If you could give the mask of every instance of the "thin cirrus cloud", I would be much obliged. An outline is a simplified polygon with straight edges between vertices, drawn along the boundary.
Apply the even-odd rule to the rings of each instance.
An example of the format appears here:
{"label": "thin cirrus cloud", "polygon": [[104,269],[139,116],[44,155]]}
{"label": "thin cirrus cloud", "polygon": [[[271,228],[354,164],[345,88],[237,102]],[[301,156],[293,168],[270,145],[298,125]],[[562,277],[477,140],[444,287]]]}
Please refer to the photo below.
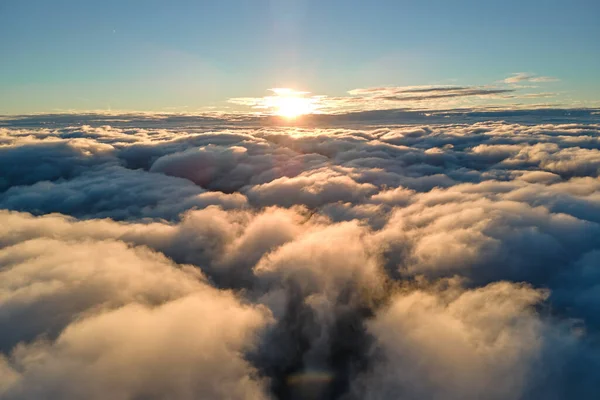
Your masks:
{"label": "thin cirrus cloud", "polygon": [[466,86],[426,85],[421,86],[356,88],[349,91],[347,96],[327,96],[323,95],[315,96],[307,92],[302,92],[291,89],[271,89],[273,95],[255,98],[230,98],[228,102],[260,113],[277,114],[278,105],[282,98],[305,102],[307,113],[329,113],[352,112],[370,110],[382,110],[398,108],[430,110],[464,106],[475,107],[485,107],[496,105],[511,106],[510,100],[524,100],[538,98],[548,98],[557,97],[559,93],[530,91],[535,88],[515,85],[524,82],[541,83],[554,82],[555,78],[522,73],[518,73],[501,81],[500,85]]}
{"label": "thin cirrus cloud", "polygon": [[349,94],[368,98],[402,102],[409,101],[423,101],[450,98],[478,96],[492,96],[501,94],[514,92],[514,89],[502,88],[470,87],[458,87],[454,86],[442,87],[430,87],[425,86],[421,87],[391,87],[383,88],[355,89],[348,92]]}
{"label": "thin cirrus cloud", "polygon": [[546,76],[539,76],[534,74],[519,72],[521,73],[514,73],[510,76],[504,79],[503,82],[509,84],[515,84],[523,82],[543,83],[552,82],[556,82],[560,80],[554,77]]}

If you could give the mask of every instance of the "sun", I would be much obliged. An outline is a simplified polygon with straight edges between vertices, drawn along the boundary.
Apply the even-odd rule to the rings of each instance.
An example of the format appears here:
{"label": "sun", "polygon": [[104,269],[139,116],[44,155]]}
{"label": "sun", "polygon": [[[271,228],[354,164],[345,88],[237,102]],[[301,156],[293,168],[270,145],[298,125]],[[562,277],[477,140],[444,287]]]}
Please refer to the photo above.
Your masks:
{"label": "sun", "polygon": [[295,119],[300,116],[312,113],[315,111],[315,107],[314,100],[308,97],[304,97],[309,93],[305,92],[300,92],[293,89],[285,88],[270,89],[275,93],[275,96],[270,96],[266,98],[267,102],[267,107],[276,115],[289,119]]}
{"label": "sun", "polygon": [[285,118],[294,119],[302,115],[309,114],[311,111],[311,106],[310,99],[303,98],[299,97],[282,97],[277,99],[276,114]]}

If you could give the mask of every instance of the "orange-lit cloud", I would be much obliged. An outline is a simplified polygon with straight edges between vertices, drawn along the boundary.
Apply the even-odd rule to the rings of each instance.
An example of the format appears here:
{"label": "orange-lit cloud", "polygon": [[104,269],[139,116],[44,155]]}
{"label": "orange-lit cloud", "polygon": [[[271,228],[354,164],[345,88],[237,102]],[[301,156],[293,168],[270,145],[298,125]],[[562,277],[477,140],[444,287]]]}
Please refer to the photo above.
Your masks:
{"label": "orange-lit cloud", "polygon": [[294,118],[300,115],[319,113],[336,113],[393,109],[397,108],[427,110],[441,109],[453,107],[476,107],[489,106],[520,107],[514,102],[521,100],[526,102],[530,99],[537,98],[556,98],[559,93],[537,91],[535,87],[530,88],[514,85],[521,82],[531,82],[540,83],[555,82],[555,78],[520,73],[507,78],[498,85],[467,86],[429,85],[418,86],[358,88],[349,91],[347,96],[312,96],[308,93],[285,88],[281,89],[271,89],[274,95],[257,98],[235,98],[229,99],[230,103],[256,110],[255,112]]}

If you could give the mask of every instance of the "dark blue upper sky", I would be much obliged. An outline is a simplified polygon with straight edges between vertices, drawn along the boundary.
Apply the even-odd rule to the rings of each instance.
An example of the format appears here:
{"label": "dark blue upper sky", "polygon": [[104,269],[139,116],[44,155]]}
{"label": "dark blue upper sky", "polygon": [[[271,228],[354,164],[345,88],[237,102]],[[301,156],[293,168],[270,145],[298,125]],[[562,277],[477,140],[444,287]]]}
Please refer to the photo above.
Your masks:
{"label": "dark blue upper sky", "polygon": [[600,100],[600,0],[494,1],[440,0],[418,1],[396,0],[216,0],[212,1],[104,0],[0,0],[0,114],[42,112],[70,109],[87,110],[105,109],[138,110],[196,110],[212,104],[220,108],[229,97],[263,96],[268,87],[290,87],[333,96],[342,95],[350,89],[379,86],[440,85],[491,85],[518,71],[559,78],[548,90],[558,93],[561,101],[579,105]]}

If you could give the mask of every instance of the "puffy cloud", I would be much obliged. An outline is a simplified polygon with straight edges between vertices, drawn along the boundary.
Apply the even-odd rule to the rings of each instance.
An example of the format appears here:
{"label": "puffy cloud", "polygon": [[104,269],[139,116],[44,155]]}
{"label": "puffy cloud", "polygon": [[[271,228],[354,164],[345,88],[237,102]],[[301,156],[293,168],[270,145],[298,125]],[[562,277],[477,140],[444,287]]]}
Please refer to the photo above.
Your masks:
{"label": "puffy cloud", "polygon": [[156,217],[168,219],[174,219],[185,210],[192,208],[203,208],[209,205],[220,205],[226,208],[238,208],[246,205],[246,198],[239,193],[228,194],[217,192],[208,192],[184,179],[168,177],[161,174],[149,174],[143,171],[126,169],[119,166],[112,166],[106,168],[91,170],[67,181],[52,182],[42,181],[29,186],[15,186],[6,191],[0,201],[0,206],[11,209],[33,212],[39,214],[58,212],[83,217],[108,217],[116,219],[127,219],[149,217]]}
{"label": "puffy cloud", "polygon": [[[392,114],[378,111],[376,123],[362,121],[366,114],[327,116],[332,125],[281,127],[264,120],[194,119],[190,116],[98,116],[44,117],[44,128],[26,117],[6,121],[0,132],[0,177],[0,324],[11,329],[0,330],[0,399],[73,398],[342,399],[474,399],[595,398],[600,364],[598,304],[600,233],[600,126],[585,113],[566,116],[552,112],[439,114],[431,124],[423,114],[416,123],[381,123]],[[469,92],[472,87],[410,87],[365,89],[354,96],[432,96]],[[543,114],[556,123],[540,123]]]}
{"label": "puffy cloud", "polygon": [[544,293],[527,287],[502,282],[473,290],[460,290],[452,280],[450,286],[439,291],[414,290],[409,293],[396,295],[387,307],[368,323],[368,330],[375,336],[374,351],[378,360],[369,372],[356,381],[355,386],[362,399],[391,399],[400,397],[406,399],[499,399],[520,398],[535,372],[538,357],[544,346],[544,323],[535,317],[531,307],[544,299]]}
{"label": "puffy cloud", "polygon": [[150,168],[150,172],[159,172],[171,176],[183,177],[202,187],[230,192],[237,191],[248,184],[268,182],[278,177],[298,175],[307,165],[325,162],[321,156],[297,154],[286,148],[279,149],[267,144],[248,143],[244,146],[218,146],[210,145],[166,155],[157,159]]}
{"label": "puffy cloud", "polygon": [[248,351],[255,339],[255,331],[263,326],[266,318],[260,311],[242,307],[234,300],[209,291],[170,302],[154,308],[133,304],[73,323],[52,343],[42,341],[17,347],[11,355],[9,366],[18,371],[3,393],[4,398],[82,398],[103,399],[107,397],[122,399],[141,397],[192,399],[199,398],[268,399],[264,383],[256,377],[256,371],[240,355],[240,351]]}
{"label": "puffy cloud", "polygon": [[[264,307],[245,305],[231,293],[212,288],[198,270],[190,266],[176,266],[165,257],[144,247],[131,247],[118,240],[78,239],[56,239],[39,233],[37,238],[21,241],[0,251],[2,284],[1,288],[0,317],[3,325],[13,327],[0,335],[0,344],[7,355],[2,361],[2,368],[8,372],[1,377],[2,398],[129,398],[142,397],[165,398],[267,398],[264,383],[241,354],[257,345],[259,331],[265,328],[271,321],[270,313]],[[94,227],[93,223],[85,226],[84,230]]]}
{"label": "puffy cloud", "polygon": [[113,162],[110,156],[114,149],[110,144],[99,143],[93,140],[88,139],[58,140],[51,138],[44,140],[30,140],[0,147],[0,171],[2,172],[0,180],[0,190],[5,190],[15,186],[32,184],[41,181],[51,181],[63,178],[69,179],[73,177],[95,165]]}
{"label": "puffy cloud", "polygon": [[360,202],[369,195],[376,192],[376,187],[368,183],[358,183],[350,177],[336,171],[322,170],[317,170],[309,174],[304,174],[291,178],[282,177],[265,184],[253,186],[246,194],[252,202],[262,205],[279,205],[288,207],[298,204],[306,205],[312,208],[341,201]]}

